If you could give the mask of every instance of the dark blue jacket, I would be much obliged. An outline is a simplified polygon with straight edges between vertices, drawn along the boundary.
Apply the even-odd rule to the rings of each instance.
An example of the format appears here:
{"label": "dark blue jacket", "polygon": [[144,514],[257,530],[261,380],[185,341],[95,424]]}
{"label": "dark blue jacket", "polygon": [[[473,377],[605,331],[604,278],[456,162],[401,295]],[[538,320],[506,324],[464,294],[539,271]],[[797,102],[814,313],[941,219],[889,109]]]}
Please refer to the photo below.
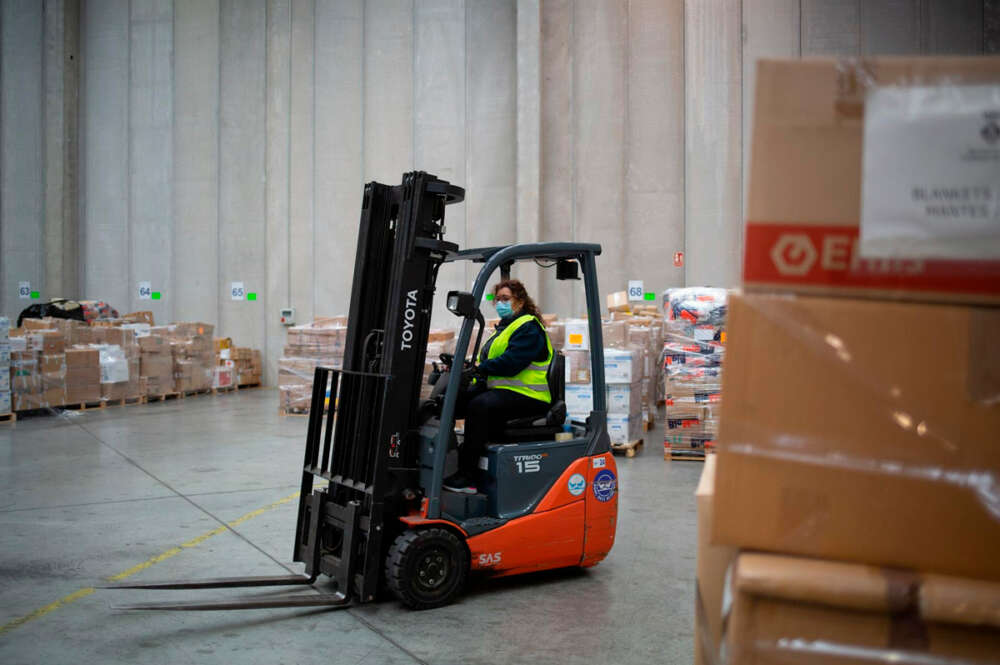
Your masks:
{"label": "dark blue jacket", "polygon": [[[533,362],[546,360],[548,356],[545,331],[537,321],[533,320],[522,325],[510,337],[506,351],[498,357],[483,361],[480,366],[484,374],[495,376],[515,376]],[[497,335],[522,314],[515,313],[510,316],[503,318],[497,326],[495,331],[483,346],[483,356],[488,355],[489,346]]]}

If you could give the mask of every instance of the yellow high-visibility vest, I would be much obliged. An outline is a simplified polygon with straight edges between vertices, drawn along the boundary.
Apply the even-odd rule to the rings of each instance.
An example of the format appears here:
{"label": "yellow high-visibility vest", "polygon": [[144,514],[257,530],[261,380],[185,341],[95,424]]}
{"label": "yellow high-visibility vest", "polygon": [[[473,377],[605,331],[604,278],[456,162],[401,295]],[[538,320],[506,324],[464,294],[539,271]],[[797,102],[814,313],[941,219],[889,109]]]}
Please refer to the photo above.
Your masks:
{"label": "yellow high-visibility vest", "polygon": [[[509,390],[551,404],[551,396],[547,381],[547,372],[553,357],[553,350],[550,339],[542,326],[547,348],[547,356],[545,361],[532,362],[516,375],[507,377],[490,375],[487,378],[487,388],[492,389],[496,388]],[[488,359],[496,358],[506,351],[511,335],[524,324],[538,319],[528,313],[519,317],[488,341],[484,346],[488,347]],[[479,362],[484,362],[481,350]]]}

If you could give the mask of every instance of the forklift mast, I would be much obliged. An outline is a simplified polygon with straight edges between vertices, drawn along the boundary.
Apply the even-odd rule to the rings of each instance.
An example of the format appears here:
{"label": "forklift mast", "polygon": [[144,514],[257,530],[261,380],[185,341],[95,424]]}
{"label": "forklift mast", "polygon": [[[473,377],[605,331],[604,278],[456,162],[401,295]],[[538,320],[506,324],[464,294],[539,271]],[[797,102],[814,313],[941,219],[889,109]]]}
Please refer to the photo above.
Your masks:
{"label": "forklift mast", "polygon": [[[343,368],[316,368],[309,421],[293,560],[304,562],[307,575],[329,574],[341,592],[368,602],[377,592],[383,553],[384,517],[387,509],[401,513],[403,501],[411,500],[419,479],[416,445],[407,445],[418,429],[418,408],[436,279],[440,266],[458,247],[443,240],[446,205],[464,200],[464,190],[423,172],[405,173],[401,186],[389,186],[373,182],[365,186],[358,239]],[[313,488],[317,477],[327,480],[326,490]],[[323,413],[328,402],[329,416]]]}

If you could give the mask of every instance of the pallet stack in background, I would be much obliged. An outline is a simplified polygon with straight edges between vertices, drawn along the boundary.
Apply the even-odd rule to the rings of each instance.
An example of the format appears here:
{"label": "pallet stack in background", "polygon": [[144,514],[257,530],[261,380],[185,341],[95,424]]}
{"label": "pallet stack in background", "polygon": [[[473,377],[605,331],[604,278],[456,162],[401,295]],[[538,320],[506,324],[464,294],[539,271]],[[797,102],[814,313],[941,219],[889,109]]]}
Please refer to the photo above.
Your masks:
{"label": "pallet stack in background", "polygon": [[663,296],[665,335],[662,356],[662,379],[664,387],[664,458],[669,459],[704,459],[706,453],[712,451],[718,431],[718,411],[722,396],[722,363],[725,351],[726,333],[727,292],[723,289],[703,287],[669,289]]}
{"label": "pallet stack in background", "polygon": [[347,328],[347,316],[317,317],[311,323],[288,328],[283,354],[278,363],[279,412],[286,414],[307,414],[310,408],[315,368],[319,365],[340,369],[343,365]]}
{"label": "pallet stack in background", "polygon": [[[2,324],[3,343],[6,350],[0,358],[9,358],[9,388],[5,392],[12,412],[61,407],[92,408],[112,404],[124,404],[211,391],[219,359],[213,344],[213,325],[196,322],[183,322],[155,327],[148,311],[109,320],[80,321],[56,318],[24,319],[22,327],[10,329]],[[241,348],[238,376],[247,384],[259,384],[261,373],[260,351]]]}
{"label": "pallet stack in background", "polygon": [[[602,334],[604,345],[604,363],[608,417],[607,427],[612,443],[632,454],[641,442],[650,413],[655,413],[655,391],[651,388],[655,364],[654,348],[661,330],[654,319],[642,316],[634,316],[628,311],[612,310],[616,317],[602,322]],[[593,407],[593,390],[591,378],[591,350],[588,321],[584,319],[568,319],[562,325],[565,340],[562,347],[566,365],[565,398],[568,416],[572,420],[585,421]],[[614,294],[608,298],[609,304],[613,303]]]}
{"label": "pallet stack in background", "polygon": [[10,373],[10,354],[9,331],[9,320],[5,317],[0,317],[0,419],[7,419],[10,415],[12,411]]}
{"label": "pallet stack in background", "polygon": [[[995,193],[995,165],[1000,149],[979,137],[983,114],[965,107],[967,90],[1000,86],[1000,60],[993,58],[877,58],[863,61],[763,61],[759,64],[743,279],[746,293],[730,297],[725,375],[715,465],[707,464],[699,499],[696,663],[751,663],[995,663],[1000,652],[1000,377],[1000,260],[965,258],[870,258],[859,254],[860,237],[884,220],[862,214],[862,187],[900,210],[893,223],[918,219],[921,242],[941,237],[940,252],[981,249],[955,232],[979,207],[924,203],[913,187],[940,187],[943,198],[977,185]],[[923,159],[895,157],[889,169],[868,168],[881,131],[899,132],[910,151],[934,146]],[[870,125],[878,115],[869,104],[883,92],[909,99],[882,130]],[[912,169],[937,168],[941,180],[922,180]],[[991,195],[989,219],[995,218],[996,193]]]}

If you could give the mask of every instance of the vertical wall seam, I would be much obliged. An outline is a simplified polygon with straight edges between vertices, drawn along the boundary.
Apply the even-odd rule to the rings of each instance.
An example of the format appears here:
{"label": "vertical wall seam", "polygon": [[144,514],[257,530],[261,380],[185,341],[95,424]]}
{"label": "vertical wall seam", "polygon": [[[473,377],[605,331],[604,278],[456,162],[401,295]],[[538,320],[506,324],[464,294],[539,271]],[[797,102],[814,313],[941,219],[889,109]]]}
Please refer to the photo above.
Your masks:
{"label": "vertical wall seam", "polygon": [[80,169],[79,165],[85,163],[86,153],[86,132],[80,129],[83,125],[83,111],[86,101],[88,87],[86,83],[86,46],[85,15],[85,1],[81,0],[80,9],[78,19],[79,33],[78,61],[79,73],[77,87],[77,106],[76,110],[77,120],[77,196],[74,204],[77,212],[76,238],[77,250],[77,294],[80,299],[86,297],[85,267],[87,263],[86,248],[86,227],[84,211],[86,195],[86,169]]}
{"label": "vertical wall seam", "polygon": [[629,158],[632,149],[631,132],[631,99],[630,95],[631,85],[631,28],[632,0],[628,0],[625,6],[625,50],[623,67],[624,109],[621,161],[622,167],[621,184],[622,199],[621,220],[621,233],[624,239],[622,258],[631,256],[632,245],[629,231],[629,203],[630,199],[628,184],[629,179],[628,170]]}
{"label": "vertical wall seam", "polygon": [[[264,202],[263,216],[264,224],[263,232],[264,238],[264,250],[263,263],[264,269],[263,298],[265,312],[271,305],[269,298],[271,273],[269,263],[271,244],[267,240],[270,221],[270,159],[271,153],[269,148],[271,126],[268,108],[268,88],[270,82],[270,22],[272,5],[271,0],[263,0],[264,8],[264,60],[263,64],[264,74],[263,96],[264,128],[263,198]],[[264,337],[264,352],[265,364],[269,361],[267,353],[268,341],[267,321],[265,317],[263,329]]]}
{"label": "vertical wall seam", "polygon": [[411,133],[411,151],[410,170],[417,170],[416,147],[417,119],[416,104],[416,81],[417,75],[416,71],[417,39],[416,0],[411,0],[411,8],[410,12],[411,24]]}
{"label": "vertical wall seam", "polygon": [[798,50],[798,55],[801,59],[803,51],[803,0],[798,0],[799,15]]}
{"label": "vertical wall seam", "polygon": [[311,118],[311,175],[312,185],[310,195],[312,202],[310,209],[310,232],[311,236],[310,251],[312,255],[312,274],[310,279],[311,305],[311,311],[315,317],[316,307],[316,176],[316,101],[317,97],[316,90],[316,56],[317,4],[318,0],[312,0],[313,19],[312,24],[312,68],[311,78],[312,96],[311,103],[312,107]]}
{"label": "vertical wall seam", "polygon": [[125,116],[126,126],[125,139],[126,143],[125,172],[126,217],[125,221],[126,237],[126,250],[128,254],[126,285],[127,301],[131,310],[137,309],[132,306],[132,285],[136,272],[132,226],[134,222],[132,187],[132,167],[133,130],[131,97],[133,84],[132,77],[132,36],[133,2],[129,0],[126,36],[126,81]]}
{"label": "vertical wall seam", "polygon": [[367,1],[362,1],[360,62],[361,66],[361,112],[360,116],[361,162],[361,178],[363,182],[367,180],[367,142],[366,138],[368,106],[367,101],[367,59],[366,55],[367,37]]}
{"label": "vertical wall seam", "polygon": [[170,127],[171,165],[169,186],[170,194],[169,198],[170,204],[169,218],[171,222],[171,255],[168,279],[169,290],[167,296],[166,310],[171,321],[177,320],[176,303],[176,258],[177,250],[176,190],[176,103],[177,99],[176,90],[176,6],[177,0],[171,0],[171,42],[170,65],[170,84],[171,98]]}
{"label": "vertical wall seam", "polygon": [[[570,213],[570,229],[571,241],[578,242],[583,239],[578,238],[576,213],[577,205],[577,171],[576,150],[579,133],[578,128],[579,117],[576,103],[577,87],[577,42],[576,37],[577,5],[574,0],[571,7],[569,36],[570,42],[569,47],[570,73],[569,77],[570,93],[570,132],[571,136],[570,145],[570,196],[571,200]],[[571,313],[574,317],[578,312],[579,289],[572,289],[570,303]]]}
{"label": "vertical wall seam", "polygon": [[[215,295],[216,301],[216,325],[221,328],[223,300],[220,296],[223,282],[221,249],[222,245],[222,228],[221,224],[222,208],[221,201],[222,177],[222,158],[221,154],[222,132],[221,102],[223,82],[223,24],[224,0],[220,0],[218,7],[218,20],[217,57],[216,61],[217,71],[216,106],[215,112],[216,120],[216,188],[215,204],[216,208],[216,246],[215,251],[216,273]],[[225,332],[220,329],[219,333],[221,337]]]}
{"label": "vertical wall seam", "polygon": [[[688,182],[689,178],[688,169],[688,107],[687,102],[688,98],[687,51],[688,36],[687,3],[683,2],[682,7],[681,53],[682,57],[682,93],[683,97],[682,108],[682,141],[683,153],[681,194],[683,199],[682,208],[683,251],[686,259],[688,255]],[[684,286],[688,286],[688,261],[684,261],[682,278]]]}
{"label": "vertical wall seam", "polygon": [[40,291],[49,287],[48,279],[47,236],[49,231],[48,216],[48,150],[47,141],[48,135],[47,90],[49,77],[47,69],[48,59],[48,52],[46,34],[48,0],[42,3],[42,15],[40,35],[41,53],[41,83],[39,93],[40,122],[39,133],[41,152],[41,189],[40,193],[41,227],[38,244],[38,251],[40,271]]}
{"label": "vertical wall seam", "polygon": [[[737,283],[742,273],[743,264],[744,228],[745,221],[744,208],[745,188],[743,184],[745,176],[744,170],[746,162],[744,135],[743,113],[741,114],[740,121],[737,125],[739,133],[739,139],[737,143],[739,147],[739,154],[738,165],[740,177],[740,185],[738,189],[738,204],[739,218],[736,222],[737,236],[736,248],[738,253],[736,257],[737,269]],[[739,0],[740,42],[740,47],[738,52],[739,60],[737,68],[740,78],[739,90],[741,97],[740,109],[743,109],[746,103],[746,96],[744,70],[745,57],[744,20],[745,0]]]}
{"label": "vertical wall seam", "polygon": [[292,61],[294,53],[294,23],[293,19],[294,5],[294,0],[290,0],[288,15],[288,55],[287,59],[288,91],[286,158],[287,163],[285,183],[286,195],[286,241],[285,254],[286,264],[285,268],[286,286],[286,307],[292,307],[292,292],[291,283],[292,279],[291,234],[292,147],[293,105],[294,101],[293,88],[293,70]]}
{"label": "vertical wall seam", "polygon": [[[6,287],[0,289],[0,312],[6,312],[9,295],[10,287],[3,283],[5,275],[0,265],[0,287]],[[2,156],[5,152],[4,132],[0,131],[0,204],[2,204],[3,190],[2,184],[5,180],[4,160]],[[3,102],[6,96],[4,82],[3,69],[0,65],[0,129],[4,126],[5,117],[3,112],[4,106]],[[0,264],[4,262],[4,230],[6,221],[2,213],[2,205],[0,205]],[[0,57],[2,57],[3,40],[2,25],[2,6],[0,6]]]}
{"label": "vertical wall seam", "polygon": [[[470,238],[470,202],[474,195],[469,180],[469,158],[471,137],[469,117],[470,95],[468,82],[470,61],[469,50],[469,25],[470,3],[474,0],[464,0],[463,7],[464,41],[463,56],[463,95],[464,99],[463,112],[463,128],[464,134],[463,159],[463,185],[466,190],[466,212],[464,222],[464,236],[466,247],[471,247]],[[470,267],[467,262],[463,262],[463,286],[470,283]]]}

